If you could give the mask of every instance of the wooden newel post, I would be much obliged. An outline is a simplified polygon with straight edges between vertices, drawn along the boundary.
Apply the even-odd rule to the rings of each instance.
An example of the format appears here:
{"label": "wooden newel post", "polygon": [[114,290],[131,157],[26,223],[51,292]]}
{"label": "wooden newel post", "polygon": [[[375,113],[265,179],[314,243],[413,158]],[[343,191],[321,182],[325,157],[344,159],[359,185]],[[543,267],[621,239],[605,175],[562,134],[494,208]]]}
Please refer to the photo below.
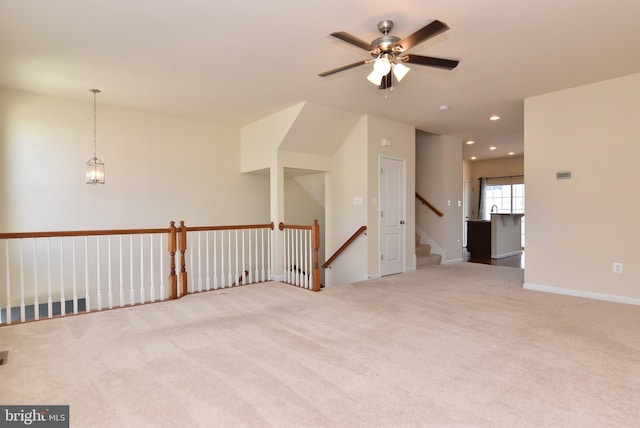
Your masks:
{"label": "wooden newel post", "polygon": [[321,287],[320,280],[319,255],[320,241],[320,230],[318,222],[316,219],[314,219],[311,230],[312,239],[313,259],[313,278],[312,291],[320,291]]}
{"label": "wooden newel post", "polygon": [[179,276],[180,280],[180,297],[185,296],[188,292],[187,274],[186,267],[185,254],[187,247],[187,242],[186,227],[183,220],[182,222],[181,220],[177,238],[178,244],[178,250],[180,253],[180,262],[181,268]]}
{"label": "wooden newel post", "polygon": [[175,260],[176,246],[176,231],[175,222],[171,220],[170,227],[168,237],[168,242],[167,246],[170,257],[170,271],[168,280],[169,288],[169,294],[168,299],[177,299],[177,281]]}

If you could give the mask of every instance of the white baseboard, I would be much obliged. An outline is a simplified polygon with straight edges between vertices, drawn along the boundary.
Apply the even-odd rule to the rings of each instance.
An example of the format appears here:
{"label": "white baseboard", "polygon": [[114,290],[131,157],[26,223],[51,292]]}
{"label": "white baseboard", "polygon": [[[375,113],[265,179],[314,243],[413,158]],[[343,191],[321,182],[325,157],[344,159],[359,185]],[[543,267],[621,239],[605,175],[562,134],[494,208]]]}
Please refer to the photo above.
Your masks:
{"label": "white baseboard", "polygon": [[273,275],[272,273],[271,278],[272,281],[280,282],[284,282],[285,277],[283,276],[285,275]]}
{"label": "white baseboard", "polygon": [[441,262],[444,264],[451,264],[463,262],[465,260],[462,258],[458,258],[456,259],[448,260]]}
{"label": "white baseboard", "polygon": [[499,259],[521,254],[524,252],[521,250],[515,250],[517,251],[513,251],[499,254],[494,256],[493,254],[491,257],[493,259]]}
{"label": "white baseboard", "polygon": [[565,295],[592,299],[605,301],[635,305],[640,305],[640,299],[621,296],[575,290],[529,283],[524,283],[523,288],[527,290],[537,291],[549,293]]}

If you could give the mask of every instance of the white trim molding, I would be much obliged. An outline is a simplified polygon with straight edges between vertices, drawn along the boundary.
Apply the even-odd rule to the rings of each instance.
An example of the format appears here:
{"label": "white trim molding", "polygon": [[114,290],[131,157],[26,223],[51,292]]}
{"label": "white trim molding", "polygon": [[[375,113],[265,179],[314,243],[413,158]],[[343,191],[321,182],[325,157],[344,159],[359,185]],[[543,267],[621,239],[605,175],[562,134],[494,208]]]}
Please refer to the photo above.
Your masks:
{"label": "white trim molding", "polygon": [[640,306],[640,299],[622,296],[604,294],[571,289],[562,288],[543,285],[528,283],[523,283],[523,289],[535,291],[579,297],[605,301],[611,302],[628,304]]}
{"label": "white trim molding", "polygon": [[446,251],[439,246],[434,240],[421,229],[416,225],[415,228],[416,234],[420,235],[422,243],[426,244],[431,245],[431,253],[438,254],[442,256],[442,260],[445,261],[446,259]]}

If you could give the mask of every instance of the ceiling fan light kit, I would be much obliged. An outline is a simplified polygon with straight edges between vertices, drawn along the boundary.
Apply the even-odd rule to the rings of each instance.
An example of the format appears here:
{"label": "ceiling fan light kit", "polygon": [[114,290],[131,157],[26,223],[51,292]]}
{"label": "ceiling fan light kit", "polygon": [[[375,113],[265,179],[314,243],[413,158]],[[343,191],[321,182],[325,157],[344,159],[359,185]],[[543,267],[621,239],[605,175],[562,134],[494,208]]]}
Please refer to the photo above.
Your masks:
{"label": "ceiling fan light kit", "polygon": [[416,55],[406,55],[405,52],[414,46],[449,29],[445,23],[435,20],[403,40],[398,37],[389,35],[389,33],[393,28],[393,20],[383,20],[378,23],[378,29],[384,35],[368,43],[344,31],[331,33],[332,36],[369,52],[374,60],[363,60],[318,74],[321,78],[365,64],[373,63],[373,71],[366,77],[370,82],[376,85],[381,89],[387,89],[392,88],[394,76],[399,83],[411,69],[402,63],[405,63],[427,66],[451,70],[457,66],[460,61]]}

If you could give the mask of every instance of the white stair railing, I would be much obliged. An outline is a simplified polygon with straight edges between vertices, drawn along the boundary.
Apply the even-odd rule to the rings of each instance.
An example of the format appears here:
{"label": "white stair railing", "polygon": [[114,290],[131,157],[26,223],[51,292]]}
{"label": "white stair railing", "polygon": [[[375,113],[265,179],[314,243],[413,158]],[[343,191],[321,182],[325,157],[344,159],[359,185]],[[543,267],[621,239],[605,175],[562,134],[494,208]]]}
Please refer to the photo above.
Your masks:
{"label": "white stair railing", "polygon": [[268,281],[270,277],[271,249],[271,236],[273,228],[273,223],[267,224],[222,226],[186,227],[182,221],[177,230],[178,235],[184,234],[184,248],[177,248],[181,254],[181,259],[188,260],[188,269],[183,263],[180,277],[180,295]]}
{"label": "white stair railing", "polygon": [[320,272],[318,264],[319,234],[319,227],[316,219],[312,225],[288,225],[280,222],[279,228],[283,233],[283,244],[284,248],[283,263],[284,282],[293,285],[315,291],[320,291]]}
{"label": "white stair railing", "polygon": [[[169,229],[137,229],[133,230],[112,230],[0,234],[0,317],[0,324],[75,314],[163,300],[168,296],[165,267],[170,256],[165,249]],[[125,299],[125,289],[129,289],[129,297]],[[122,245],[127,239],[129,245]]]}
{"label": "white stair railing", "polygon": [[[182,221],[179,228],[172,221],[167,229],[100,230],[90,231],[0,233],[0,324],[50,318],[178,298],[187,294],[271,280],[271,252],[273,223],[255,225],[186,227]],[[179,258],[179,274],[175,269]],[[193,278],[188,282],[188,275]]]}

